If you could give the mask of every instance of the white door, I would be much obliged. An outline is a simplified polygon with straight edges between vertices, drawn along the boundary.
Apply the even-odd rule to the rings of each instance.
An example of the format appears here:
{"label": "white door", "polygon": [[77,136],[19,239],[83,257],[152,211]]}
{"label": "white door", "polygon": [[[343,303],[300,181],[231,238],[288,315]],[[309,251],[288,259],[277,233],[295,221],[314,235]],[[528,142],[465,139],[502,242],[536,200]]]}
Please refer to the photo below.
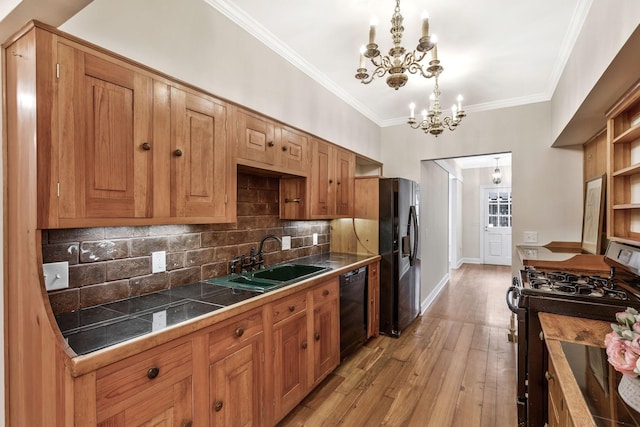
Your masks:
{"label": "white door", "polygon": [[482,221],[483,226],[482,233],[482,242],[483,254],[482,259],[484,264],[505,265],[511,265],[512,220],[511,201],[511,187],[487,186],[483,188],[482,197],[483,216]]}

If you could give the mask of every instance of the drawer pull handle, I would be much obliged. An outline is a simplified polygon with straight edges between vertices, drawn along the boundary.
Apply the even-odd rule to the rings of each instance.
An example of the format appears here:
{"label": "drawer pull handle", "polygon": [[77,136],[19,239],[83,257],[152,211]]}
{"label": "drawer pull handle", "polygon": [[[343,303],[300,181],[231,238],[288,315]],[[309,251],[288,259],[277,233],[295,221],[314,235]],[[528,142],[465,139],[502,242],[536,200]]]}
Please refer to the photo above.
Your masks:
{"label": "drawer pull handle", "polygon": [[217,400],[214,404],[214,409],[217,413],[218,412],[223,408],[223,401],[219,400]]}
{"label": "drawer pull handle", "polygon": [[147,370],[147,377],[150,379],[155,379],[159,374],[159,368],[155,366],[152,367]]}
{"label": "drawer pull handle", "polygon": [[183,153],[181,149],[177,149],[174,151],[174,155],[177,157],[183,156],[182,155]]}
{"label": "drawer pull handle", "polygon": [[302,201],[302,199],[300,198],[285,198],[285,203],[301,203]]}
{"label": "drawer pull handle", "polygon": [[330,290],[325,289],[324,291],[323,289],[322,295],[324,296],[328,296],[330,292],[328,291]]}
{"label": "drawer pull handle", "polygon": [[141,148],[146,151],[152,150],[151,149],[151,144],[149,142],[145,142],[141,144]]}
{"label": "drawer pull handle", "polygon": [[554,376],[547,371],[545,373],[545,379],[549,382],[553,380],[554,378]]}
{"label": "drawer pull handle", "polygon": [[236,337],[240,338],[244,333],[244,329],[242,327],[238,327],[237,329],[236,327],[235,333],[234,331]]}
{"label": "drawer pull handle", "polygon": [[306,340],[301,343],[301,348],[303,349],[307,349],[308,345]]}
{"label": "drawer pull handle", "polygon": [[295,311],[295,307],[296,309],[295,305],[290,305],[288,308],[290,312],[291,312]]}
{"label": "drawer pull handle", "polygon": [[314,337],[316,341],[319,341],[321,337],[319,332],[315,332],[315,333]]}

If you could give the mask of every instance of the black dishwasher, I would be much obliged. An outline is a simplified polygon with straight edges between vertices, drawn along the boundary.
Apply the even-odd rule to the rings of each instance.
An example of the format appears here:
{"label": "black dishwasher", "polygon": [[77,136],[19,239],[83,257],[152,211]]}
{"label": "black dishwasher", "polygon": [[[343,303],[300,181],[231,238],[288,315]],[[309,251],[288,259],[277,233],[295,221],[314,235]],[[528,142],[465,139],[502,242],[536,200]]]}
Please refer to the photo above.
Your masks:
{"label": "black dishwasher", "polygon": [[367,267],[365,266],[358,269],[351,271],[340,276],[340,355],[342,361],[352,352],[363,344],[367,339],[367,293]]}

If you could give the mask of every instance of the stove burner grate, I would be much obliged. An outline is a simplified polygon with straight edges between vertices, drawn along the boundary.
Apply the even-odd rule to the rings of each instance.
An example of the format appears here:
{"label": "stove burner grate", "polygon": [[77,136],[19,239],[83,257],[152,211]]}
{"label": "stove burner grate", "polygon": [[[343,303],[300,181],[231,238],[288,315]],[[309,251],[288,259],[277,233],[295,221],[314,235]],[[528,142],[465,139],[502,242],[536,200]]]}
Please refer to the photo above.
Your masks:
{"label": "stove burner grate", "polygon": [[625,291],[616,287],[615,280],[607,277],[580,275],[563,272],[542,272],[534,270],[526,270],[526,278],[529,288],[547,293],[553,293],[561,295],[572,295],[584,297],[605,298],[620,300],[627,300],[629,299]]}

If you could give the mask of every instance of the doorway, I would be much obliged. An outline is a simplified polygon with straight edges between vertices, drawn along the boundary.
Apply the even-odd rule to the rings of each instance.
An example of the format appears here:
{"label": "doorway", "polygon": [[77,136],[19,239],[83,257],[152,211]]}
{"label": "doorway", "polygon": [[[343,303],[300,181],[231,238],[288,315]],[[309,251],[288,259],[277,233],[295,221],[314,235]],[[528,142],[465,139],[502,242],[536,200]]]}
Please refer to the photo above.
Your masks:
{"label": "doorway", "polygon": [[494,186],[483,185],[481,188],[481,214],[480,223],[482,226],[480,239],[481,243],[481,258],[483,264],[504,265],[511,266],[512,230],[512,199],[510,186]]}

